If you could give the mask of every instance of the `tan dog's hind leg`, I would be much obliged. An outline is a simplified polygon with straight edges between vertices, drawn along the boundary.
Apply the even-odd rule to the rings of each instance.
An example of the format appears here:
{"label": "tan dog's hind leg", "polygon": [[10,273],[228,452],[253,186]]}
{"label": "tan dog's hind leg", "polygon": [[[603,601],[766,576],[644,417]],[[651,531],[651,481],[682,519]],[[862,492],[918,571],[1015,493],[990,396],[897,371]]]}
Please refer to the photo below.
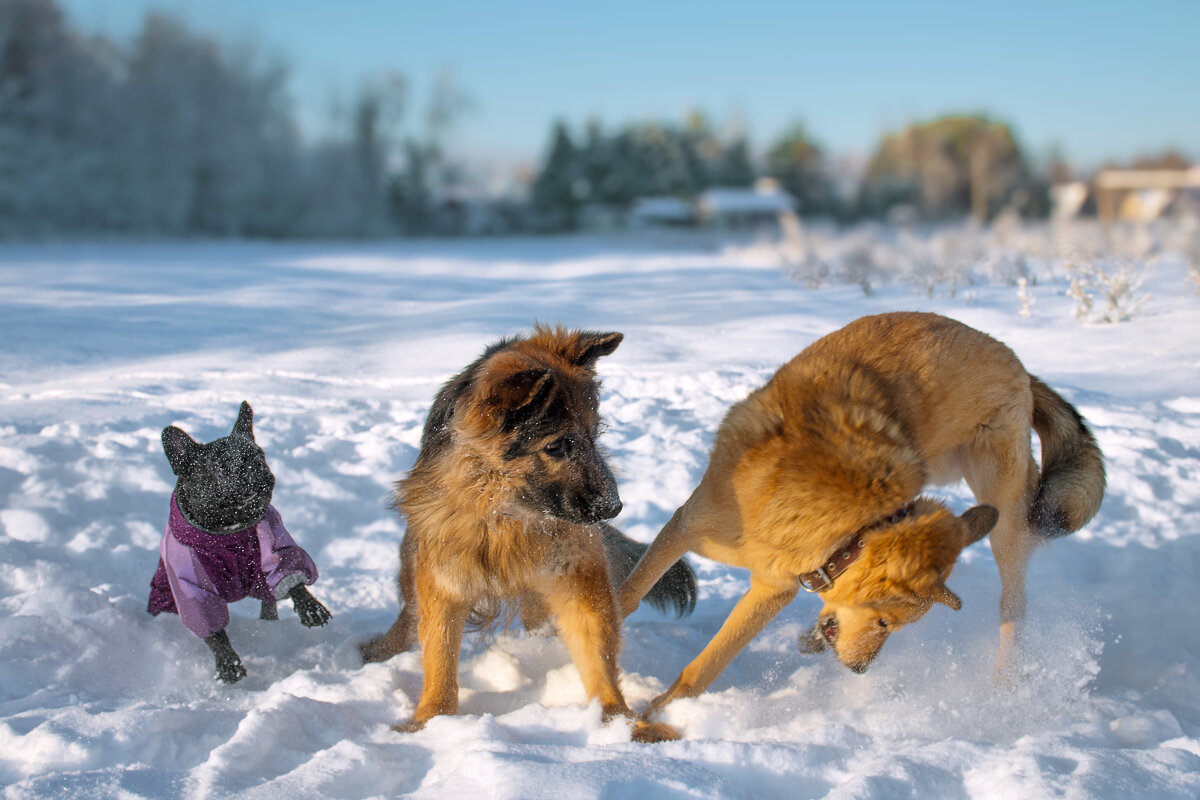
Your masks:
{"label": "tan dog's hind leg", "polygon": [[979,502],[995,506],[999,512],[999,520],[988,536],[1001,579],[1000,618],[1000,645],[997,660],[997,678],[1002,681],[1014,680],[1020,673],[1023,660],[1021,636],[1026,612],[1025,576],[1030,557],[1036,541],[1027,524],[1028,509],[1037,487],[1038,472],[1032,457],[1028,428],[1022,431],[1015,425],[1018,432],[1009,434],[993,431],[973,449],[967,460],[965,478]]}
{"label": "tan dog's hind leg", "polygon": [[750,588],[738,602],[718,632],[697,658],[689,664],[666,692],[655,699],[643,713],[643,717],[649,717],[677,697],[694,697],[702,693],[730,662],[797,594],[798,584],[783,587],[762,582],[752,577]]}
{"label": "tan dog's hind leg", "polygon": [[407,731],[418,730],[431,718],[438,715],[456,713],[458,706],[458,670],[462,638],[466,620],[470,613],[472,603],[452,596],[441,588],[427,572],[420,571],[415,580],[420,607],[419,636],[422,647],[424,682],[420,699],[412,722],[399,729]]}
{"label": "tan dog's hind leg", "polygon": [[616,593],[617,608],[622,618],[627,617],[636,611],[642,599],[669,568],[693,547],[694,542],[684,521],[686,505],[677,510],[645,552],[632,572]]}
{"label": "tan dog's hind leg", "polygon": [[[596,562],[580,566],[577,570],[545,586],[545,598],[557,622],[558,629],[573,659],[588,697],[600,699],[604,721],[618,715],[633,718],[619,687],[618,664],[621,619],[617,612],[602,555]],[[639,720],[634,723],[633,737],[635,741],[650,742],[678,739],[678,732],[666,725],[647,723]]]}
{"label": "tan dog's hind leg", "polygon": [[416,536],[405,536],[401,546],[400,568],[398,580],[401,608],[395,621],[385,633],[358,646],[364,663],[371,663],[384,661],[399,653],[411,649],[417,640],[418,622],[418,605],[415,583],[415,566],[417,558]]}

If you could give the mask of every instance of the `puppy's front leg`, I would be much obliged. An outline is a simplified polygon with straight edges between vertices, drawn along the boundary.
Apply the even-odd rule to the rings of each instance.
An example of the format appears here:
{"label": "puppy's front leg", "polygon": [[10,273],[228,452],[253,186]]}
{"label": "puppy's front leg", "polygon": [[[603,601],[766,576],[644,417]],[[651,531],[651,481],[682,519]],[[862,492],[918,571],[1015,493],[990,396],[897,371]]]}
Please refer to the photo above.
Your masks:
{"label": "puppy's front leg", "polygon": [[421,612],[418,627],[418,634],[422,648],[424,683],[413,721],[397,729],[405,731],[419,730],[432,717],[444,714],[456,714],[458,706],[458,682],[457,677],[461,646],[465,623],[472,606],[471,602],[457,597],[436,583],[436,579],[425,570],[418,570],[416,589]]}
{"label": "puppy's front leg", "polygon": [[[601,553],[596,558],[577,566],[570,572],[548,583],[544,589],[544,595],[579,673],[588,697],[599,699],[605,722],[619,715],[633,718],[619,687],[618,657],[620,642],[620,620]],[[678,739],[680,735],[672,728],[664,724],[635,720],[633,734],[634,741],[653,742]]]}

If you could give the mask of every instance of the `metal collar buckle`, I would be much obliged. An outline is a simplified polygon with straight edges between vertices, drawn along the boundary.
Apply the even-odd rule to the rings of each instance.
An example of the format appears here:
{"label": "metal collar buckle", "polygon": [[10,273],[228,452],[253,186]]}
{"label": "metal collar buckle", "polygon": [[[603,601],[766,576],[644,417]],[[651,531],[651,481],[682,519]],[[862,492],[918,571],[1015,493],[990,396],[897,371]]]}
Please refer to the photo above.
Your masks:
{"label": "metal collar buckle", "polygon": [[[799,581],[800,585],[806,592],[815,593],[822,591],[832,585],[833,581],[823,566],[813,571],[800,576]],[[816,582],[817,577],[821,579],[822,583],[818,586]]]}

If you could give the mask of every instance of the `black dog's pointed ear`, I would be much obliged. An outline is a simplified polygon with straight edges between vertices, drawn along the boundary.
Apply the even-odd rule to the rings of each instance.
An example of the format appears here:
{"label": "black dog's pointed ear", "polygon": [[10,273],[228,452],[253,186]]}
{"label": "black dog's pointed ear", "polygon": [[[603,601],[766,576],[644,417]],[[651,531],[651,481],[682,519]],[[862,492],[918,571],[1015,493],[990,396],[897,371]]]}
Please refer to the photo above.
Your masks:
{"label": "black dog's pointed ear", "polygon": [[184,476],[190,472],[195,462],[200,445],[181,429],[174,426],[167,426],[162,433],[162,442],[165,453],[173,473],[177,476]]}
{"label": "black dog's pointed ear", "polygon": [[243,401],[240,406],[238,416],[232,430],[232,434],[245,436],[252,439],[254,438],[253,427],[253,412],[248,402]]}
{"label": "black dog's pointed ear", "polygon": [[616,349],[623,339],[623,334],[619,332],[612,332],[604,333],[583,331],[578,334],[577,355],[572,359],[576,365],[587,369],[593,369],[597,360],[601,357],[611,354]]}

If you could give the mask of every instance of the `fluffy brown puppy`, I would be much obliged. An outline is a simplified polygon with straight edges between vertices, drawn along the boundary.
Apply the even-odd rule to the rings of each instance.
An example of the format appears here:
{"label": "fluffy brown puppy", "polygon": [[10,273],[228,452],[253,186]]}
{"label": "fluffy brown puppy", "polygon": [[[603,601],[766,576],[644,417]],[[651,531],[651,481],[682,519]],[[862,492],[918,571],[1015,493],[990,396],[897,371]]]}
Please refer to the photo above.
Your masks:
{"label": "fluffy brown puppy", "polygon": [[[435,715],[456,713],[458,701],[457,671],[462,637],[469,620],[482,627],[497,619],[505,602],[519,602],[527,628],[552,617],[574,660],[588,696],[599,699],[604,717],[632,716],[618,685],[619,622],[609,564],[626,566],[616,577],[622,579],[645,548],[604,523],[622,509],[615,480],[597,445],[601,422],[595,362],[616,349],[623,335],[538,327],[530,337],[501,340],[441,389],[423,431],[421,450],[410,475],[397,484],[396,507],[407,520],[399,580],[403,604],[392,629],[361,647],[365,662],[382,660],[421,641],[425,682],[413,721],[405,729],[417,729]],[[650,597],[683,613],[695,603],[695,578],[688,565],[666,565]],[[636,721],[632,735],[641,742],[677,738],[670,726]]]}

